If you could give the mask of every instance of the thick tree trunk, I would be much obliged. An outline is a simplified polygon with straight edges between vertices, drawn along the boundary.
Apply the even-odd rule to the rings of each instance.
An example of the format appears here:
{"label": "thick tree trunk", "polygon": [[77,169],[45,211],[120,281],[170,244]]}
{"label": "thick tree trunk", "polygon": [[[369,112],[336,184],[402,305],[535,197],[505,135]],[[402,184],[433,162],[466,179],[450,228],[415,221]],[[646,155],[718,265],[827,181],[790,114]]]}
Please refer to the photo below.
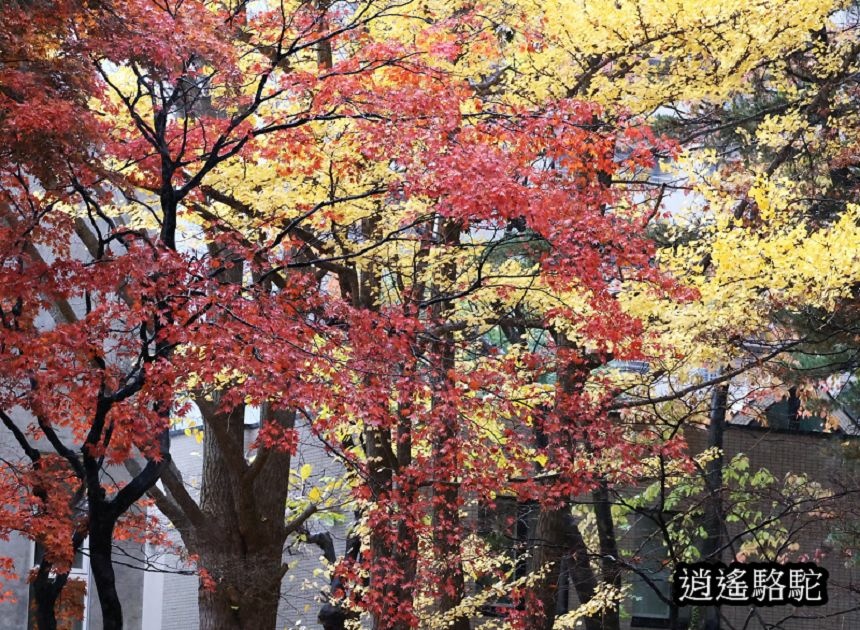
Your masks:
{"label": "thick tree trunk", "polygon": [[[274,451],[258,453],[257,458],[265,458],[256,472],[244,460],[244,406],[237,407],[229,414],[218,412],[216,400],[198,403],[207,423],[203,447],[203,468],[200,507],[208,526],[198,530],[192,540],[186,542],[190,551],[197,553],[206,575],[201,581],[198,597],[200,630],[264,630],[276,628],[281,583],[285,571],[282,556],[287,533],[284,522],[287,487],[285,471],[289,470],[289,454]],[[270,413],[264,410],[268,422],[278,422],[286,428],[293,427],[294,414],[286,412]]]}
{"label": "thick tree trunk", "polygon": [[[216,590],[212,590],[202,583],[198,594],[199,630],[213,630],[217,628],[225,630],[237,629],[241,627],[239,621],[237,611],[231,607],[230,598],[230,587],[222,583],[217,585]],[[235,594],[236,607],[239,607],[238,594]]]}
{"label": "thick tree trunk", "polygon": [[[228,415],[217,413],[217,400],[209,404],[198,403],[206,423],[203,441],[203,463],[200,506],[207,519],[218,531],[207,530],[199,532],[192,552],[197,553],[200,564],[215,585],[201,577],[198,595],[198,607],[201,630],[232,630],[241,628],[238,612],[243,604],[234,583],[238,577],[236,573],[242,565],[238,515],[235,508],[233,473],[222,446],[229,438],[238,445],[244,442],[242,420],[237,412]],[[221,440],[215,435],[218,431],[222,432]],[[216,430],[215,423],[222,425]]]}
{"label": "thick tree trunk", "polygon": [[283,574],[280,554],[282,550],[277,550],[274,559],[266,551],[249,556],[236,547],[216,546],[211,547],[201,557],[202,564],[217,577],[214,590],[202,584],[198,596],[200,630],[258,630],[273,629],[277,627],[277,614],[280,597],[280,587]]}

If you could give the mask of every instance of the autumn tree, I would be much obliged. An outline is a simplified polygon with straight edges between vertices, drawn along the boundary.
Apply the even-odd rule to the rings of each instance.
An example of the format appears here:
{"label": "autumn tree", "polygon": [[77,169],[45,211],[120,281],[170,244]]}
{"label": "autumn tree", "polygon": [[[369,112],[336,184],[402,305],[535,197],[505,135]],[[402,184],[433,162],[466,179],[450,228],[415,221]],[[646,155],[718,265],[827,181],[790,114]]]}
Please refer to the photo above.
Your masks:
{"label": "autumn tree", "polygon": [[[37,19],[24,21],[23,2],[5,7],[0,119],[4,135],[2,419],[24,455],[3,484],[17,509],[4,516],[4,526],[52,544],[36,580],[64,567],[87,534],[106,627],[121,627],[120,603],[111,588],[110,541],[126,510],[147,490],[200,563],[200,624],[213,628],[264,628],[275,624],[285,544],[316,513],[349,498],[360,516],[351,553],[336,569],[330,604],[370,614],[379,629],[440,625],[465,628],[494,591],[509,591],[514,600],[510,623],[551,629],[562,566],[573,576],[585,626],[615,628],[622,573],[612,506],[616,490],[648,476],[653,456],[670,467],[684,461],[680,433],[649,440],[610,412],[669,403],[764,365],[798,341],[772,323],[777,309],[835,309],[853,287],[856,210],[850,205],[820,222],[797,222],[794,205],[819,195],[814,167],[796,184],[778,176],[804,156],[805,125],[815,125],[837,172],[850,151],[835,148],[851,130],[828,124],[848,102],[854,63],[849,28],[821,27],[834,6],[819,1],[702,4],[686,2],[503,3],[283,2],[251,7],[214,2],[33,3]],[[538,506],[538,540],[526,575],[481,543],[468,510],[494,509],[501,496]],[[346,476],[287,504],[299,417],[343,464]],[[193,402],[203,415],[203,479],[200,498],[190,495],[169,455],[168,423]],[[696,140],[748,121],[771,168],[715,159]],[[725,118],[726,102],[763,85],[794,105],[761,106],[752,117]],[[707,203],[682,218],[664,216],[668,190],[676,186],[696,190]],[[655,181],[657,162],[676,159],[682,147],[690,152],[687,180]],[[572,510],[585,496],[597,523],[597,549],[589,548]],[[249,452],[241,418],[249,405],[262,408],[262,427]],[[40,595],[40,627],[49,625],[62,576]],[[612,370],[623,359],[650,363],[646,377],[630,381]],[[132,480],[113,486],[106,466],[125,464]],[[720,368],[718,379],[688,384],[702,364]],[[495,589],[471,597],[468,576],[490,579]],[[674,142],[651,133],[650,123],[673,127]],[[751,337],[773,345],[764,355],[749,348]],[[670,125],[650,113],[675,111]],[[650,238],[664,218],[663,241]],[[823,243],[847,244],[830,253]]]}

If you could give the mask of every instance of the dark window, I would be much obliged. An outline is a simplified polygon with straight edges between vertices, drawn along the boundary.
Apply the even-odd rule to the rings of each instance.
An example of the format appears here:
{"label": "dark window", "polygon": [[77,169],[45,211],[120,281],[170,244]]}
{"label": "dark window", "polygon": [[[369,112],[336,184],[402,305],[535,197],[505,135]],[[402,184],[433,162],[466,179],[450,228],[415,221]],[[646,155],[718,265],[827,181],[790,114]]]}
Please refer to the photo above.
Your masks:
{"label": "dark window", "polygon": [[634,549],[634,557],[640,560],[635,564],[636,570],[631,576],[632,588],[632,614],[631,627],[661,628],[668,627],[670,616],[671,585],[669,580],[671,572],[666,549],[663,542],[661,530],[650,515],[637,515],[632,530]]}
{"label": "dark window", "polygon": [[804,414],[801,407],[800,400],[791,389],[788,395],[768,406],[765,412],[768,426],[775,429],[808,432],[822,432],[824,428],[824,419],[819,416]]}

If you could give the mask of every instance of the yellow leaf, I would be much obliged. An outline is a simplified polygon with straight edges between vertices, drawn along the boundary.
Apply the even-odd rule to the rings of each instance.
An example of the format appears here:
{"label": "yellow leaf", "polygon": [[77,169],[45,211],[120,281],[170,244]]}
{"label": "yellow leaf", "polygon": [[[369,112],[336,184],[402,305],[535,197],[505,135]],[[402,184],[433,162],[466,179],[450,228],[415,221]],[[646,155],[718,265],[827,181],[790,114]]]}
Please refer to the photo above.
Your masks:
{"label": "yellow leaf", "polygon": [[309,464],[305,464],[300,467],[299,473],[301,480],[307,480],[311,476],[312,470],[312,466]]}
{"label": "yellow leaf", "polygon": [[315,503],[319,502],[322,497],[320,490],[316,486],[309,491],[308,496],[309,500]]}

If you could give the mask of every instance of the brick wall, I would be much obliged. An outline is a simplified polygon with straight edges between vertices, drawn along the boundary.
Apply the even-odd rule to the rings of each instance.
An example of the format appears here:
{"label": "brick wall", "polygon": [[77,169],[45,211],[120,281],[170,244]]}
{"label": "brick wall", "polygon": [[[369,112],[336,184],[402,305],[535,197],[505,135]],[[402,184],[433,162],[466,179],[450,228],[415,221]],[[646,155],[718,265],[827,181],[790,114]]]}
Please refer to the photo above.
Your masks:
{"label": "brick wall", "polygon": [[[733,628],[781,630],[849,630],[860,628],[860,612],[851,609],[860,607],[860,567],[846,566],[846,559],[827,537],[835,524],[860,517],[860,497],[856,496],[860,486],[857,471],[845,463],[842,455],[843,443],[852,438],[831,434],[786,432],[743,426],[727,425],[724,437],[725,462],[742,453],[749,457],[751,472],[764,467],[780,481],[790,474],[806,474],[810,482],[815,482],[841,496],[827,503],[827,509],[800,517],[792,516],[784,519],[784,525],[791,533],[791,540],[798,545],[792,560],[806,553],[812,559],[817,552],[825,554],[817,562],[831,573],[828,585],[829,603],[822,607],[775,606],[771,607],[723,606],[722,612]],[[685,434],[692,452],[701,452],[707,446],[705,429],[691,428]],[[727,553],[724,562],[732,561],[731,553]],[[738,531],[730,525],[730,536]],[[629,615],[624,626],[630,627]]]}

